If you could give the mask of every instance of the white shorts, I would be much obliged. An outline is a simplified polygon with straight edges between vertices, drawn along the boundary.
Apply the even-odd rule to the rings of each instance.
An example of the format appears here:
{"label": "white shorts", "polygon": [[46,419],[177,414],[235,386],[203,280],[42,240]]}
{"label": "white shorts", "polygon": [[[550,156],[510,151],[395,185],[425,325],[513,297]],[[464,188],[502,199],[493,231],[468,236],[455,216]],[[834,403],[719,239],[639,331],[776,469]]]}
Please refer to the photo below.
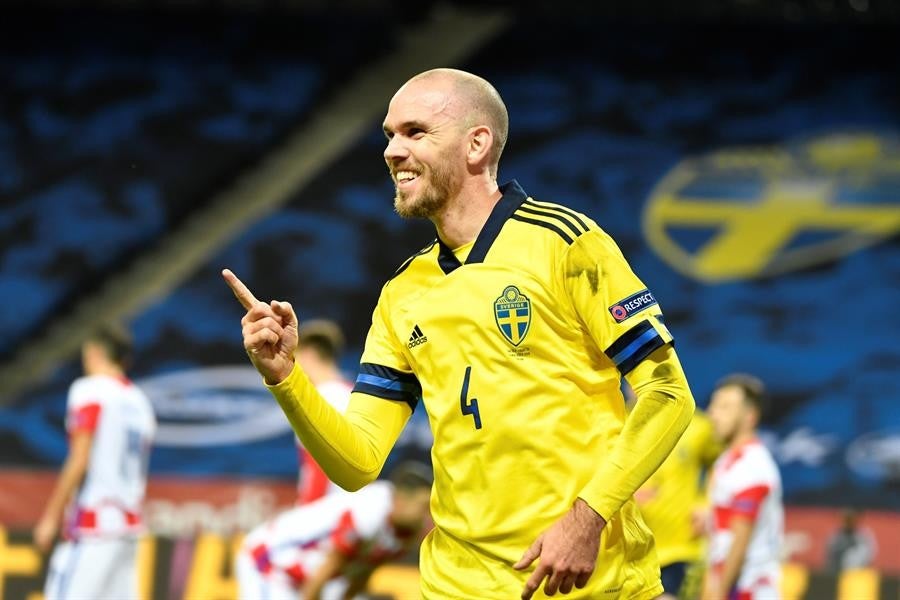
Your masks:
{"label": "white shorts", "polygon": [[83,600],[89,598],[93,600],[138,600],[138,587],[135,566],[138,542],[135,538],[92,539],[88,538],[75,541],[66,541],[57,545],[51,556],[44,593],[45,600]]}

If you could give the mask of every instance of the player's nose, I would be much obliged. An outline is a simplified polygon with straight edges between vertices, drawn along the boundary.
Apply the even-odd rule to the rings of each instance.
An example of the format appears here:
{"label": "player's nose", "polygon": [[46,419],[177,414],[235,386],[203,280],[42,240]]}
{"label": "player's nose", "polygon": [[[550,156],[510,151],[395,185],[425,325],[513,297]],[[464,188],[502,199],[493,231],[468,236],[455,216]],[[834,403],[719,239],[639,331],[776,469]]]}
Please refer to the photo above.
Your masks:
{"label": "player's nose", "polygon": [[408,157],[409,153],[402,141],[401,136],[395,135],[389,139],[384,151],[384,157],[389,166],[398,162]]}

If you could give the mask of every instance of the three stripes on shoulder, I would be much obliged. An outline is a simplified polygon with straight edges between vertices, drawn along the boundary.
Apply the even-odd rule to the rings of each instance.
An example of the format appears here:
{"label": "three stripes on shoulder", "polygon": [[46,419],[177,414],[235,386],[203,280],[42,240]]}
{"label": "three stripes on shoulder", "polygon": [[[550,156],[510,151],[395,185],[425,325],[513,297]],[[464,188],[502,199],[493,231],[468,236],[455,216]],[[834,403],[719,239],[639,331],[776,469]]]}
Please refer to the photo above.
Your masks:
{"label": "three stripes on shoulder", "polygon": [[587,232],[590,228],[581,215],[574,211],[560,205],[536,201],[528,197],[522,204],[510,217],[514,220],[546,228],[554,232],[570,245],[574,242],[574,239]]}

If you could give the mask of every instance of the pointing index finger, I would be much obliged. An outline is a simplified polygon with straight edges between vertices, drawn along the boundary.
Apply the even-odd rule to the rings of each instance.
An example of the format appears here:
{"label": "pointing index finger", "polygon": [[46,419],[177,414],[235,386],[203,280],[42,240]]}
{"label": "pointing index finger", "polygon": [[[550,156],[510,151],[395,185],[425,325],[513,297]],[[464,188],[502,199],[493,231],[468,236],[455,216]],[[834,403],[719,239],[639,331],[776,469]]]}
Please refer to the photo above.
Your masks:
{"label": "pointing index finger", "polygon": [[233,272],[228,269],[223,269],[222,274],[223,277],[235,296],[244,308],[248,310],[259,302],[248,288]]}

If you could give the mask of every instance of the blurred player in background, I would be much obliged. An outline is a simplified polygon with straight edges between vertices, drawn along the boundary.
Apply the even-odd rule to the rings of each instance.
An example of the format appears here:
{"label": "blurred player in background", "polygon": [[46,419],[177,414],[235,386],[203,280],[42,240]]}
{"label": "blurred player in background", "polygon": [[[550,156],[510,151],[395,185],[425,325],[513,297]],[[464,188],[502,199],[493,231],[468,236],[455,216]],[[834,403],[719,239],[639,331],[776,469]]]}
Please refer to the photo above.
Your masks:
{"label": "blurred player in background", "polygon": [[[242,320],[244,347],[306,447],[334,481],[347,489],[358,489],[374,479],[419,401],[424,399],[434,438],[432,453],[435,481],[432,509],[435,527],[421,546],[421,594],[427,598],[530,598],[543,584],[545,593],[573,593],[577,598],[621,597],[644,600],[662,593],[653,541],[631,496],[667,457],[690,421],[694,402],[655,297],[632,271],[613,240],[591,219],[564,206],[532,200],[515,180],[498,186],[498,165],[508,132],[507,110],[496,90],[485,79],[453,69],[437,69],[414,76],[391,99],[383,128],[387,140],[384,158],[396,188],[394,207],[401,216],[427,218],[435,224],[438,239],[405,262],[380,292],[348,411],[342,416],[324,401],[294,360],[298,319],[288,302],[261,303],[231,271],[222,274],[247,312]],[[634,408],[627,416],[619,387],[626,376],[638,395]]]}
{"label": "blurred player in background", "polygon": [[419,544],[429,517],[429,507],[432,478],[430,469],[420,463],[403,461],[392,471],[390,481],[376,481],[354,494],[329,495],[309,504],[289,510],[262,524],[248,534],[236,559],[236,571],[242,599],[249,600],[264,599],[271,600],[334,600],[355,598],[364,591],[370,576],[377,566],[402,557]]}
{"label": "blurred player in background", "polygon": [[[297,362],[324,399],[339,412],[345,413],[353,386],[343,378],[337,361],[344,347],[344,336],[339,326],[333,321],[321,319],[303,321],[298,330],[298,347],[295,354]],[[318,499],[328,493],[343,493],[344,490],[330,481],[322,469],[297,439],[300,468],[297,504],[305,504]]]}
{"label": "blurred player in background", "polygon": [[156,420],[150,403],[144,393],[127,378],[125,372],[131,358],[131,339],[125,329],[108,324],[89,336],[82,346],[83,376],[71,385],[68,396],[66,426],[69,437],[69,451],[58,480],[34,532],[34,543],[44,552],[50,548],[63,521],[63,541],[56,548],[50,560],[45,590],[45,600],[68,599],[133,599],[138,594],[135,564],[138,536],[141,531],[141,508],[145,492],[149,452],[156,428]]}
{"label": "blurred player in background", "polygon": [[830,571],[837,572],[845,570],[866,568],[872,566],[877,552],[877,543],[871,531],[859,525],[860,513],[853,509],[847,509],[842,516],[842,527],[832,535],[828,540],[827,566]]}
{"label": "blurred player in background", "polygon": [[709,416],[716,434],[726,447],[714,466],[709,487],[711,514],[708,566],[704,583],[702,600],[775,600],[779,599],[780,555],[782,546],[784,514],[780,473],[773,457],[757,436],[757,427],[764,412],[765,389],[761,381],[751,375],[735,374],[726,377],[717,383],[709,408]]}
{"label": "blurred player in background", "polygon": [[[706,497],[705,477],[721,451],[721,445],[716,438],[710,421],[702,412],[696,411],[690,424],[673,451],[660,467],[634,495],[646,522],[653,533],[661,569],[662,582],[665,592],[659,600],[673,600],[678,597],[695,597],[699,586],[699,575],[690,577],[694,583],[686,581],[686,574],[697,572],[703,553],[705,528],[704,524]],[[630,405],[634,399],[633,392],[627,385],[622,388]]]}

